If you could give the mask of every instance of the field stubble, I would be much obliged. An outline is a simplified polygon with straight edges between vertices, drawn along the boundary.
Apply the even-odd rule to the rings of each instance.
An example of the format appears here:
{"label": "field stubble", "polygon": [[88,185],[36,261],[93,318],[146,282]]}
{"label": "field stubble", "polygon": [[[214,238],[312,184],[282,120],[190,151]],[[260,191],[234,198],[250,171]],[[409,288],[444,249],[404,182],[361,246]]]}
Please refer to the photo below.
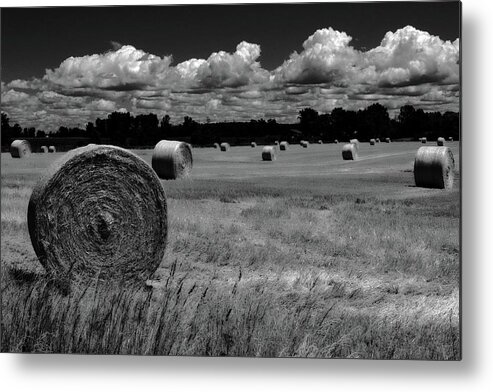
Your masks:
{"label": "field stubble", "polygon": [[[41,171],[54,158],[36,153],[30,160],[14,160],[2,154],[2,352],[39,352],[184,355],[409,359],[460,359],[459,302],[459,223],[460,211],[458,181],[451,192],[415,188],[411,163],[419,143],[394,143],[390,145],[361,146],[361,161],[343,163],[338,146],[311,146],[307,150],[295,145],[272,163],[260,162],[260,148],[233,148],[225,153],[210,149],[194,149],[194,172],[189,180],[164,182],[169,204],[169,236],[167,250],[161,266],[147,285],[115,282],[72,283],[70,289],[60,288],[45,275],[32,249],[27,231],[26,210],[31,190]],[[146,160],[150,160],[150,151],[138,151]],[[458,158],[458,144],[453,144],[454,155]]]}

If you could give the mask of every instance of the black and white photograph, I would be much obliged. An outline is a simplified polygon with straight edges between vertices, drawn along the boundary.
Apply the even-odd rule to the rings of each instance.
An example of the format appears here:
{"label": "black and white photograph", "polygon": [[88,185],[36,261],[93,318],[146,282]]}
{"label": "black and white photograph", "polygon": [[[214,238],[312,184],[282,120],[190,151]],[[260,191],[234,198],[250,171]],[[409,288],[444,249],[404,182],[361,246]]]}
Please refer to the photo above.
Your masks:
{"label": "black and white photograph", "polygon": [[27,7],[1,7],[1,353],[23,353],[200,357],[295,358],[375,360],[461,361],[462,357],[461,158],[463,132],[461,128],[462,5],[459,1],[389,2],[347,2]]}

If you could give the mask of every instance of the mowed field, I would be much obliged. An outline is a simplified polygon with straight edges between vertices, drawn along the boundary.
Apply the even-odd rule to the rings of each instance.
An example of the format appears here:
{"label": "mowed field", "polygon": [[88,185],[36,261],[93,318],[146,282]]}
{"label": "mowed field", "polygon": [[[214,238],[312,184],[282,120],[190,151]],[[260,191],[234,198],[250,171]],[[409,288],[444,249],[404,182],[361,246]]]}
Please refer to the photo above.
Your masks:
{"label": "mowed field", "polygon": [[[460,207],[459,142],[448,143],[456,160],[456,179],[452,192],[414,187],[413,161],[420,142],[361,144],[358,161],[342,161],[342,144],[311,145],[306,149],[294,144],[286,151],[279,151],[276,162],[261,161],[262,147],[232,147],[227,153],[211,148],[194,148],[194,167],[190,179],[162,182],[168,198],[168,247],[160,267],[146,285],[133,282],[74,283],[67,289],[48,280],[31,247],[26,221],[27,207],[32,188],[45,168],[62,153],[33,155],[28,159],[14,159],[2,153],[1,222],[2,300],[2,351],[237,356],[408,359],[460,359],[459,297],[460,263],[459,253]],[[153,150],[139,150],[135,152],[150,163]]]}

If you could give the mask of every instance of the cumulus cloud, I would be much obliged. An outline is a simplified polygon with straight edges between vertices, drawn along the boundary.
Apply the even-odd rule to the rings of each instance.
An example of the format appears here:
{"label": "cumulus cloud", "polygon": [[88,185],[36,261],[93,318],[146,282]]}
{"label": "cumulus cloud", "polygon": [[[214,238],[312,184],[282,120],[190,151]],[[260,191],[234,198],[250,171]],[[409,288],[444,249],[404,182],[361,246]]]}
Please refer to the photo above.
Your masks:
{"label": "cumulus cloud", "polygon": [[1,84],[2,98],[2,110],[22,125],[54,129],[61,125],[83,124],[116,110],[130,111],[134,114],[152,112],[160,115],[169,114],[173,121],[182,121],[185,114],[203,122],[207,117],[215,121],[248,120],[252,118],[273,117],[280,121],[296,121],[299,110],[305,107],[312,107],[321,112],[327,112],[338,106],[355,111],[378,101],[392,111],[407,103],[428,110],[458,110],[459,94],[459,40],[447,41],[410,26],[387,32],[378,46],[364,52],[351,46],[352,36],[329,27],[317,30],[304,41],[300,52],[294,52],[278,67],[272,71],[265,70],[260,63],[261,49],[258,44],[243,41],[238,44],[234,52],[220,51],[214,52],[206,59],[194,58],[172,65],[172,56],[158,56],[128,45],[112,42],[112,49],[105,53],[66,58],[57,68],[47,70],[43,78],[27,80],[14,80]]}

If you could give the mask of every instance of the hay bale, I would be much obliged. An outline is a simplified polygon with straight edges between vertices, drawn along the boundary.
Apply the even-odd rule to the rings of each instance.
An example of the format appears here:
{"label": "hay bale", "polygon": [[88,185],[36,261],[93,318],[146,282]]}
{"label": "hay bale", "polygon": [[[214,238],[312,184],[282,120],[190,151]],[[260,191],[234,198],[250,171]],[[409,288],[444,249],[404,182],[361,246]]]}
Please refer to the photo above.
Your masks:
{"label": "hay bale", "polygon": [[220,147],[219,143],[214,143],[213,147],[216,149],[219,149]]}
{"label": "hay bale", "polygon": [[323,141],[322,140],[318,140],[318,144],[323,144]]}
{"label": "hay bale", "polygon": [[391,143],[391,139],[388,137],[386,138],[385,139],[385,143]]}
{"label": "hay bale", "polygon": [[55,153],[56,151],[56,150],[55,146],[52,145],[48,147],[48,152],[51,153]]}
{"label": "hay bale", "polygon": [[424,144],[428,143],[427,142],[427,138],[426,137],[422,137],[421,139],[421,143]]}
{"label": "hay bale", "polygon": [[48,153],[48,147],[46,146],[41,146],[40,151],[40,152],[44,153]]}
{"label": "hay bale", "polygon": [[359,148],[359,143],[360,143],[358,139],[350,139],[350,143],[357,145]]}
{"label": "hay bale", "polygon": [[223,151],[227,151],[231,148],[230,147],[229,143],[224,143],[226,142],[220,144],[220,150]]}
{"label": "hay bale", "polygon": [[448,141],[453,142],[454,141],[453,137],[450,137],[449,136]]}
{"label": "hay bale", "polygon": [[276,149],[272,146],[264,146],[262,150],[262,160],[265,161],[274,161],[276,158]]}
{"label": "hay bale", "polygon": [[27,218],[30,237],[35,252],[41,263],[51,276],[72,279],[81,279],[99,277],[129,280],[134,279],[148,279],[161,263],[165,251],[167,234],[167,207],[165,194],[160,181],[155,173],[145,161],[131,152],[119,147],[104,145],[90,145],[69,151],[50,166],[34,188],[29,201]]}
{"label": "hay bale", "polygon": [[414,173],[415,183],[417,187],[448,189],[453,188],[455,160],[451,151],[448,147],[430,147],[420,147],[416,154],[414,165]]}
{"label": "hay bale", "polygon": [[31,153],[31,147],[29,142],[25,140],[14,140],[11,144],[10,149],[10,153],[13,159],[14,158],[22,158],[29,157]]}
{"label": "hay bale", "polygon": [[375,145],[376,141],[375,139],[370,139],[370,145]]}
{"label": "hay bale", "polygon": [[308,148],[309,143],[307,142],[309,141],[302,140],[300,143],[300,145],[304,148]]}
{"label": "hay bale", "polygon": [[155,145],[152,157],[152,167],[158,176],[162,179],[169,180],[187,177],[191,172],[193,165],[193,158],[191,146],[187,143],[176,141],[162,140]]}
{"label": "hay bale", "polygon": [[278,140],[276,140],[274,144],[277,146],[279,146],[279,144],[280,144]]}
{"label": "hay bale", "polygon": [[334,144],[338,144],[338,139],[335,139],[334,142]]}
{"label": "hay bale", "polygon": [[380,139],[378,138],[375,139],[376,143],[380,143]]}
{"label": "hay bale", "polygon": [[358,149],[356,144],[352,143],[348,143],[343,146],[342,153],[343,160],[356,160],[358,157]]}
{"label": "hay bale", "polygon": [[445,142],[445,139],[443,137],[439,137],[437,140],[437,146],[443,146]]}
{"label": "hay bale", "polygon": [[250,144],[252,148],[258,147],[257,146],[257,144],[255,142],[251,142],[251,144]]}
{"label": "hay bale", "polygon": [[281,151],[285,151],[288,150],[289,146],[289,143],[286,141],[282,141],[280,144],[280,149]]}

